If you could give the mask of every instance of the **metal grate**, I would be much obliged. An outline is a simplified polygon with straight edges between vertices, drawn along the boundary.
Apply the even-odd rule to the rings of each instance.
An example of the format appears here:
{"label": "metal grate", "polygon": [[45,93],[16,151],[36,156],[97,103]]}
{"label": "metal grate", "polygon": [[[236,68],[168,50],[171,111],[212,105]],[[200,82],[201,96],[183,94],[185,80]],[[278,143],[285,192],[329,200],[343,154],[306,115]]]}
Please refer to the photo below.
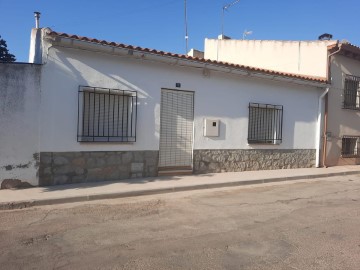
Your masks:
{"label": "metal grate", "polygon": [[78,123],[77,140],[80,142],[136,142],[136,137],[137,102],[137,91],[132,91],[84,86],[80,86],[78,94]]}
{"label": "metal grate", "polygon": [[359,143],[360,137],[356,136],[343,136],[342,139],[342,149],[341,153],[342,157],[358,157],[360,153],[359,150]]}
{"label": "metal grate", "polygon": [[275,105],[254,103],[249,103],[249,113],[248,136],[248,144],[280,144],[282,141],[282,133],[283,111],[283,106],[279,105]]}
{"label": "metal grate", "polygon": [[192,167],[193,130],[194,108],[194,93],[189,91],[182,91],[162,89],[161,94],[161,101],[160,144],[159,167]]}
{"label": "metal grate", "polygon": [[360,77],[358,77],[350,75],[346,75],[344,83],[343,105],[343,108],[347,109],[360,110]]}

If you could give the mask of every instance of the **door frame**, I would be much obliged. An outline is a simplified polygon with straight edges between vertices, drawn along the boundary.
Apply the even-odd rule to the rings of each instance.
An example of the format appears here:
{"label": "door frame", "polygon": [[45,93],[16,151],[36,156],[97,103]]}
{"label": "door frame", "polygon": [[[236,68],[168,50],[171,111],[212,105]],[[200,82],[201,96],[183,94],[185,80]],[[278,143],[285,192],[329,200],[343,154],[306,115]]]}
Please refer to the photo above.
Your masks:
{"label": "door frame", "polygon": [[178,168],[181,169],[185,169],[184,166],[175,166],[160,167],[160,147],[161,131],[162,127],[161,120],[161,112],[162,94],[162,90],[166,90],[182,92],[188,92],[193,94],[193,112],[192,127],[192,131],[191,158],[191,170],[193,170],[194,164],[194,155],[195,135],[195,95],[196,91],[194,90],[186,90],[173,88],[163,87],[161,88],[160,89],[160,121],[159,140],[159,156],[158,169],[163,168],[161,169],[166,169],[166,168],[170,169],[174,169]]}

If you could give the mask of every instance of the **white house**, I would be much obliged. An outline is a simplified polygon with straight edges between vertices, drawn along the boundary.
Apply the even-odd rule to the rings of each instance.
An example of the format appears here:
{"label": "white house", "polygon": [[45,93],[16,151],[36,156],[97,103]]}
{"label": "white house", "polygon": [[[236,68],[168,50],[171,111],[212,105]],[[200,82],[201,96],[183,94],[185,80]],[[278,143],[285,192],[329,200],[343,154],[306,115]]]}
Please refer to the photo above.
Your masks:
{"label": "white house", "polygon": [[360,79],[360,48],[347,42],[340,42],[336,40],[298,41],[252,40],[213,39],[205,39],[205,58],[220,61],[226,61],[232,63],[246,65],[275,70],[281,72],[288,72],[305,76],[315,76],[326,77],[330,85],[329,92],[324,97],[326,111],[324,115],[324,128],[321,133],[323,139],[321,153],[322,153],[321,164],[327,166],[354,164],[360,164],[360,107],[359,103]]}
{"label": "white house", "polygon": [[45,27],[44,29],[34,29],[30,61],[41,63],[41,103],[39,107],[39,146],[40,162],[38,170],[38,185],[49,185],[103,180],[115,180],[171,174],[200,173],[289,168],[314,167],[319,153],[319,97],[326,91],[327,83],[325,78],[292,74],[170,53],[57,32]]}

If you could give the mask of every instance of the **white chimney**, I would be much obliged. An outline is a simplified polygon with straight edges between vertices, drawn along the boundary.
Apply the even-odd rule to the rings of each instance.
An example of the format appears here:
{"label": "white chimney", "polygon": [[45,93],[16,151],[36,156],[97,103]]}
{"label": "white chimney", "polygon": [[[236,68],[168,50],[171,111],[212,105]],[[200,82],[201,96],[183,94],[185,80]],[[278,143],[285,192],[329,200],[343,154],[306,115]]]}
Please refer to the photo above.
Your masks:
{"label": "white chimney", "polygon": [[39,27],[39,21],[41,13],[39,12],[34,12],[35,20],[36,27],[34,28],[38,29]]}
{"label": "white chimney", "polygon": [[39,28],[39,24],[40,12],[34,12],[36,27],[31,30],[30,44],[29,59],[29,63],[43,64],[42,63],[42,30],[43,29]]}
{"label": "white chimney", "polygon": [[227,40],[231,39],[231,37],[221,34],[222,35],[218,35],[218,39],[221,40]]}

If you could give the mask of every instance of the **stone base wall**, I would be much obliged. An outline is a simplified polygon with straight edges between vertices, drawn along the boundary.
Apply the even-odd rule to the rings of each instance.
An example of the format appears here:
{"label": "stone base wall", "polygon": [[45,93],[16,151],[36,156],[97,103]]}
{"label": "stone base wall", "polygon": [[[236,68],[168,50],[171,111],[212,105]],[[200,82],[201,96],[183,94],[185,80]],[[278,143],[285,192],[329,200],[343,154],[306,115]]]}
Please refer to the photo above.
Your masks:
{"label": "stone base wall", "polygon": [[310,149],[293,149],[289,150],[275,149],[251,149],[249,150],[194,150],[194,173],[208,173],[231,172],[243,171],[262,170],[300,168],[306,168],[315,167],[316,150]]}
{"label": "stone base wall", "polygon": [[44,186],[88,182],[117,180],[133,178],[150,177],[157,176],[158,160],[158,151],[116,151],[112,152],[107,151],[103,152],[40,152],[39,185]]}

